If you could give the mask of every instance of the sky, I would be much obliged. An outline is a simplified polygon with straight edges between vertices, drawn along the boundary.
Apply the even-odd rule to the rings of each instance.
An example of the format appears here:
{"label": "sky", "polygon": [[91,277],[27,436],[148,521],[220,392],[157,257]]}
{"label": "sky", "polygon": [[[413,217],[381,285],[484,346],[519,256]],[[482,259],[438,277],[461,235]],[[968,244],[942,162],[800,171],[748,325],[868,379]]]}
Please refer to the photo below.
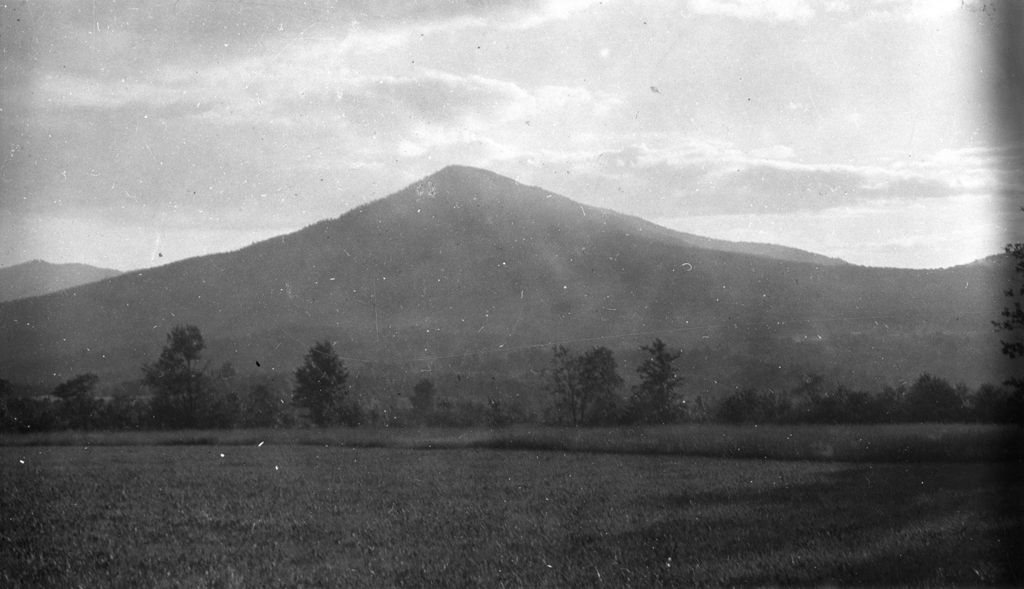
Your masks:
{"label": "sky", "polygon": [[586,203],[636,215],[677,230],[717,238],[788,245],[865,265],[922,268],[958,265],[1002,251],[1004,243],[1023,239],[1020,209],[1022,144],[1007,128],[1020,117],[1011,71],[1000,58],[999,34],[1012,11],[1007,3],[978,0],[862,1],[649,0],[372,1],[216,0],[162,2],[37,0],[0,5],[0,267],[37,259],[131,270],[234,249],[329,218],[390,194],[452,163],[485,168]]}

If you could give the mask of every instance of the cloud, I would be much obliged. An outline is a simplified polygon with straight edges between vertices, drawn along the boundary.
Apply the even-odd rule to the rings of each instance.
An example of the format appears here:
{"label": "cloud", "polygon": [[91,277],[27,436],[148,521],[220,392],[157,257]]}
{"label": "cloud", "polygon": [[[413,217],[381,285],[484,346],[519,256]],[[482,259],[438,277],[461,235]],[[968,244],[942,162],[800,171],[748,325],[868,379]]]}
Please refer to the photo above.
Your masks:
{"label": "cloud", "polygon": [[380,109],[386,111],[407,111],[414,120],[432,123],[451,123],[469,116],[505,116],[516,111],[522,103],[532,101],[530,94],[516,84],[475,75],[461,76],[434,70],[425,70],[417,75],[401,77],[381,77],[366,79],[351,88],[348,95],[371,110]]}
{"label": "cloud", "polygon": [[544,0],[524,13],[519,19],[509,24],[510,28],[517,29],[535,28],[553,21],[564,21],[577,14],[598,5],[611,4],[613,0]]}
{"label": "cloud", "polygon": [[1021,159],[1024,150],[1012,147],[971,146],[973,147],[947,148],[926,156],[893,158],[887,162],[887,167],[898,173],[906,172],[938,179],[963,192],[997,192],[1008,187],[1007,182],[1010,178],[1010,174],[1020,169]]}
{"label": "cloud", "polygon": [[792,159],[795,155],[794,150],[790,147],[782,145],[775,145],[767,147],[756,148],[751,151],[751,155],[758,158],[773,160],[785,160]]}
{"label": "cloud", "polygon": [[142,104],[157,108],[174,107],[186,102],[187,92],[179,89],[148,82],[128,81],[123,79],[116,81],[95,79],[72,74],[51,73],[40,74],[35,89],[44,107],[51,109],[117,109],[136,104]]}
{"label": "cloud", "polygon": [[[866,206],[875,202],[925,202],[962,195],[991,195],[1000,193],[997,170],[998,155],[990,150],[979,149],[944,151],[897,165],[812,163],[793,161],[790,148],[774,145],[745,151],[722,141],[713,142],[681,137],[675,142],[652,136],[648,139],[662,143],[654,147],[646,142],[611,151],[589,152],[585,150],[535,155],[522,161],[531,168],[531,181],[595,204],[625,210],[645,217],[664,216],[683,211],[693,215],[735,214],[781,214],[829,210],[845,206]],[[572,174],[546,172],[550,170],[572,170]]]}
{"label": "cloud", "polygon": [[991,0],[912,0],[908,2],[904,0],[874,0],[862,4],[860,8],[865,11],[868,17],[878,19],[882,18],[914,20],[928,20],[947,17],[957,11],[979,11]]}
{"label": "cloud", "polygon": [[935,268],[967,263],[1000,252],[1006,239],[1006,224],[1014,221],[998,213],[998,200],[989,196],[955,195],[931,200],[926,203],[896,199],[818,210],[768,214],[690,215],[657,218],[656,222],[681,231],[734,241],[748,241],[779,244],[840,258],[853,263],[872,266]]}
{"label": "cloud", "polygon": [[[352,56],[378,40],[394,38],[356,31],[341,38],[312,41],[267,55],[255,55],[214,64],[166,65],[140,78],[120,80],[51,72],[41,76],[36,97],[40,104],[35,121],[47,120],[45,132],[60,131],[61,143],[39,135],[28,144],[38,156],[30,167],[18,166],[18,191],[40,195],[17,204],[19,211],[40,214],[48,212],[80,218],[96,214],[128,224],[159,215],[165,224],[167,211],[188,211],[221,224],[251,220],[254,205],[300,225],[386,193],[449,162],[461,162],[487,166],[563,140],[566,126],[584,129],[620,104],[618,97],[582,86],[541,84],[532,87],[474,73],[459,74],[434,68],[408,67],[401,73],[354,65]],[[381,174],[384,165],[403,171]],[[258,198],[258,194],[271,194],[271,201]]]}
{"label": "cloud", "polygon": [[449,0],[432,0],[413,2],[402,0],[350,2],[340,4],[331,3],[327,13],[335,19],[342,18],[357,18],[373,25],[402,23],[419,27],[426,26],[443,26],[447,23],[477,23],[483,26],[506,26],[517,29],[533,28],[554,21],[563,21],[596,5],[609,4],[615,0],[482,0],[453,2]]}
{"label": "cloud", "polygon": [[96,63],[103,63],[103,75],[112,78],[147,74],[156,65],[176,63],[186,68],[198,63],[210,64],[236,61],[255,54],[271,54],[308,41],[333,40],[347,33],[344,49],[352,52],[393,50],[421,36],[453,34],[466,29],[528,29],[567,19],[594,6],[611,0],[481,0],[367,1],[306,0],[300,3],[275,0],[247,3],[188,0],[162,4],[129,0],[123,2],[87,4],[72,2],[25,3],[2,5],[4,50],[0,60],[11,67],[0,69],[7,78],[27,67],[53,69],[79,74],[96,71]]}
{"label": "cloud", "polygon": [[847,13],[850,9],[849,3],[845,0],[827,0],[824,4],[823,8],[826,13]]}
{"label": "cloud", "polygon": [[775,0],[768,2],[761,0],[691,0],[689,4],[690,11],[695,14],[702,15],[724,16],[746,20],[759,20],[773,22],[805,22],[814,16],[815,12],[808,3],[802,0]]}

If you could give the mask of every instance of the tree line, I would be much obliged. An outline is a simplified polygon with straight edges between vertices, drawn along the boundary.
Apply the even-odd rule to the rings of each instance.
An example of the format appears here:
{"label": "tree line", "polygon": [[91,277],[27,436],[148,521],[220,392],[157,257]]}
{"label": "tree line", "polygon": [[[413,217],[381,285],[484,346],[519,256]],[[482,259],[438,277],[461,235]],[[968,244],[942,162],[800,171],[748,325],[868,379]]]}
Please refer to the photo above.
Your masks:
{"label": "tree line", "polygon": [[619,376],[611,350],[598,346],[577,355],[559,345],[553,352],[549,389],[554,398],[555,421],[567,425],[594,425],[659,424],[708,421],[738,424],[776,423],[861,424],[939,422],[1010,423],[1024,425],[1024,392],[1012,380],[1002,386],[985,384],[974,391],[962,384],[954,385],[942,378],[927,373],[920,375],[911,385],[902,384],[874,393],[849,388],[840,384],[829,386],[822,375],[808,374],[794,390],[779,392],[769,389],[746,388],[735,391],[710,408],[699,396],[690,403],[679,392],[684,378],[676,370],[672,363],[681,356],[679,351],[670,351],[659,338],[641,348],[647,356],[636,369],[641,381],[625,397],[622,392],[623,379]]}
{"label": "tree line", "polygon": [[910,385],[887,386],[877,393],[853,389],[840,385],[828,387],[820,375],[811,375],[799,386],[784,395],[770,389],[742,389],[726,397],[718,407],[715,417],[718,422],[740,424],[776,423],[845,424],[920,423],[992,423],[1024,425],[1024,396],[1010,387],[985,384],[974,391],[962,384],[954,385],[942,378],[926,373],[921,375]]}
{"label": "tree line", "polygon": [[318,341],[309,349],[288,383],[264,379],[240,377],[228,362],[216,368],[202,358],[206,345],[198,326],[181,324],[168,332],[166,344],[155,361],[141,365],[142,383],[149,395],[121,395],[105,398],[95,395],[99,377],[90,373],[77,375],[57,386],[50,394],[42,397],[14,396],[10,382],[0,379],[0,432],[30,432],[64,430],[218,429],[239,427],[350,426],[377,426],[432,425],[463,427],[480,425],[497,426],[529,421],[531,417],[520,407],[489,398],[485,402],[457,401],[434,397],[433,383],[424,379],[413,390],[414,406],[404,409],[360,405],[350,389],[349,373],[330,341]]}
{"label": "tree line", "polygon": [[[521,407],[488,398],[485,403],[440,399],[432,381],[424,378],[414,385],[407,409],[363,409],[350,393],[347,370],[329,340],[314,343],[295,372],[291,394],[264,382],[256,382],[239,393],[234,369],[227,363],[216,369],[202,362],[203,338],[196,325],[174,326],[157,361],[142,365],[143,383],[152,394],[148,397],[121,396],[105,399],[94,396],[99,377],[82,373],[58,385],[47,399],[13,396],[11,383],[0,377],[0,432],[91,429],[275,427],[307,422],[320,426],[374,424],[393,425],[492,426],[539,420]],[[810,375],[793,391],[747,388],[732,393],[711,410],[699,398],[689,406],[679,392],[683,378],[673,366],[681,354],[658,339],[641,348],[646,357],[636,369],[640,381],[626,395],[612,350],[599,346],[580,353],[555,345],[546,375],[551,402],[543,421],[574,426],[629,424],[658,424],[711,420],[732,423],[844,423],[967,422],[1015,423],[1024,426],[1024,379],[1014,377],[999,385],[985,384],[975,391],[926,373],[909,386],[887,387],[877,394],[837,386],[827,387],[822,376]],[[1024,243],[1010,243],[1005,251],[1014,261],[1014,285],[1003,292],[1010,301],[992,326],[1008,338],[1001,340],[1001,353],[1011,360],[1022,360],[1024,351]]]}
{"label": "tree line", "polygon": [[553,346],[549,367],[544,371],[548,406],[540,415],[514,403],[493,398],[478,400],[453,400],[441,396],[432,380],[423,377],[413,386],[406,405],[388,408],[362,406],[351,392],[349,373],[330,341],[316,341],[287,381],[245,380],[228,363],[215,368],[203,359],[205,343],[198,326],[184,325],[173,327],[157,360],[142,365],[142,382],[151,395],[101,398],[94,395],[99,381],[95,374],[80,374],[58,385],[47,398],[14,397],[3,390],[10,385],[0,378],[0,431],[101,430],[319,426],[496,426],[532,422],[574,426],[650,425],[710,421],[729,423],[865,423],[949,422],[1024,423],[1024,395],[1014,380],[1004,386],[984,385],[976,390],[924,373],[914,383],[871,393],[828,384],[821,375],[808,375],[801,384],[788,392],[750,388],[738,390],[710,408],[701,397],[687,400],[682,393],[684,378],[674,364],[682,353],[658,339],[640,348],[644,355],[635,370],[637,383],[627,388],[611,349],[599,345],[578,353],[562,345]]}

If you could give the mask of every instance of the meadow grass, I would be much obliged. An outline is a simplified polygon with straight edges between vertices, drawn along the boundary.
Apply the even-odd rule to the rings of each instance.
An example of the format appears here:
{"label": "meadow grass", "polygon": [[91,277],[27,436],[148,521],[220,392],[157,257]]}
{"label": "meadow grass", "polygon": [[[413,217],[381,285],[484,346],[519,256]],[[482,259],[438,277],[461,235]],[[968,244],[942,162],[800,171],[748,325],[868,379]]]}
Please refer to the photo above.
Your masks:
{"label": "meadow grass", "polygon": [[478,586],[493,587],[797,585],[940,586],[1022,584],[1020,502],[1024,495],[1019,466],[1010,463],[890,464],[755,460],[591,452],[525,451],[461,448],[432,452],[406,448],[359,448],[274,442],[257,445],[12,446],[0,448],[0,580],[3,587],[67,586],[156,587],[375,587]]}
{"label": "meadow grass", "polygon": [[639,428],[566,428],[539,426],[452,429],[442,428],[363,428],[145,431],[141,432],[62,432],[0,435],[0,446],[243,445],[269,444],[420,449],[464,449],[477,448],[697,456],[731,458],[871,462],[897,462],[1018,461],[1024,454],[1024,429],[1012,426],[953,424],[743,426],[694,424]]}

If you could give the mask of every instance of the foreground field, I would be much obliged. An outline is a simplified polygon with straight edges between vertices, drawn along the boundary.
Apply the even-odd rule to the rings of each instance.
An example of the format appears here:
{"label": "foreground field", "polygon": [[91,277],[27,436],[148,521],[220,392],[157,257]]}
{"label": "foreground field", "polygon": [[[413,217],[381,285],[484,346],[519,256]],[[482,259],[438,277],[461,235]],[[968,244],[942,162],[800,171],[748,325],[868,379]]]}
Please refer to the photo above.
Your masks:
{"label": "foreground field", "polygon": [[1014,464],[852,464],[474,449],[434,450],[267,445],[256,446],[0,447],[0,586],[171,586],[194,587],[303,586],[638,586],[750,584],[970,585],[1022,583],[1015,559],[1021,550],[1020,503],[1024,488]]}

